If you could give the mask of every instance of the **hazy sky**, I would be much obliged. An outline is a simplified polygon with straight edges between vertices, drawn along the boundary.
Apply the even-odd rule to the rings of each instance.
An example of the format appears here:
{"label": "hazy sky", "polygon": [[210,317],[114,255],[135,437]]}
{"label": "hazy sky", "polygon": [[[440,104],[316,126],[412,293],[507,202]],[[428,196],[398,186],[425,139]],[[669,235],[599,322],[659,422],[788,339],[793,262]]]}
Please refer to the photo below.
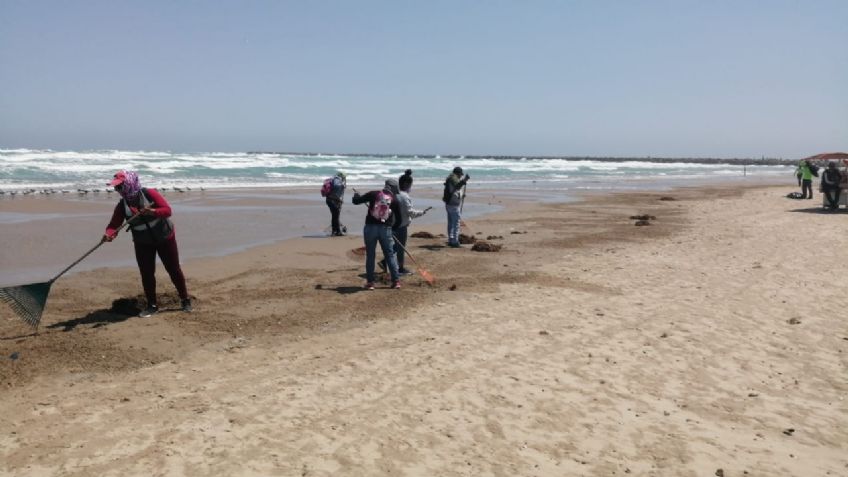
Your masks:
{"label": "hazy sky", "polygon": [[458,1],[76,1],[0,1],[0,148],[92,149],[101,148],[190,151],[286,151],[626,156],[799,157],[848,147],[848,1]]}

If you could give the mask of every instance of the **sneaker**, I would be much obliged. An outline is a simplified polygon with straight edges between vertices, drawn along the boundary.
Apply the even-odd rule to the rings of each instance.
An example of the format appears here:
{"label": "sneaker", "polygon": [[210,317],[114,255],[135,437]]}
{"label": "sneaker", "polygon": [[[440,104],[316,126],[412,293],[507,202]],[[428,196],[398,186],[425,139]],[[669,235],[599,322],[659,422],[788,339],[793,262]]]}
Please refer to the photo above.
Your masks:
{"label": "sneaker", "polygon": [[461,245],[458,243],[449,243],[448,246],[452,248],[461,248]]}
{"label": "sneaker", "polygon": [[400,281],[394,281],[393,283],[392,281],[391,288],[394,289],[399,289],[401,288],[401,284]]}
{"label": "sneaker", "polygon": [[187,298],[188,299],[182,299],[181,302],[181,308],[183,312],[192,312],[193,309],[192,306],[191,300]]}
{"label": "sneaker", "polygon": [[363,288],[367,290],[374,290],[375,288],[375,284],[372,282],[367,282],[364,286]]}
{"label": "sneaker", "polygon": [[398,271],[399,275],[405,275],[403,276],[413,275],[414,272],[404,268],[405,269],[401,269]]}
{"label": "sneaker", "polygon": [[149,305],[146,309],[140,312],[138,316],[144,318],[150,317],[158,312],[158,307],[155,305]]}

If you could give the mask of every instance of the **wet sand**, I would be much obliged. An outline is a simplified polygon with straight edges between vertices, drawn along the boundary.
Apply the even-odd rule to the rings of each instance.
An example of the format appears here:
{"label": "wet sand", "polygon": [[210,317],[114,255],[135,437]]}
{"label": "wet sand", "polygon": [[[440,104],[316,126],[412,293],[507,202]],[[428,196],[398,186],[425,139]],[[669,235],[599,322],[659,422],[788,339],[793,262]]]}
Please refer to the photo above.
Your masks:
{"label": "wet sand", "polygon": [[[81,272],[54,284],[40,336],[32,336],[7,309],[0,307],[0,373],[4,405],[0,414],[0,473],[25,475],[717,475],[845,475],[848,470],[848,329],[838,311],[845,306],[844,292],[808,253],[799,253],[797,234],[815,234],[816,244],[838,264],[848,259],[844,243],[844,214],[821,213],[818,202],[785,200],[788,187],[697,188],[593,197],[581,203],[513,203],[506,211],[467,221],[466,233],[504,246],[498,254],[443,248],[444,238],[410,240],[410,251],[438,280],[434,288],[411,276],[402,290],[361,291],[360,238],[313,239],[301,237],[220,257],[188,260],[184,267],[198,310],[190,315],[171,310],[149,319],[130,317],[142,293],[135,268],[108,268]],[[166,307],[176,305],[171,286],[160,270],[160,293]],[[650,226],[634,227],[636,214],[654,215]],[[413,228],[442,233],[442,222]]]}
{"label": "wet sand", "polygon": [[[172,206],[182,260],[189,260],[204,257],[217,257],[292,238],[325,238],[330,232],[328,208],[315,191],[284,189],[259,189],[255,190],[213,190],[178,193],[170,191],[164,193]],[[98,243],[119,199],[116,195],[101,193],[82,196],[75,194],[10,198],[0,199],[0,238],[7,246],[0,248],[0,287],[46,281]],[[128,237],[123,237],[116,242],[103,246],[73,269],[71,273],[104,267],[131,266],[136,263]],[[364,209],[351,204],[349,193],[342,211],[341,222],[349,225],[351,235],[361,234]],[[470,216],[484,214],[501,208],[496,204],[478,200],[468,210]],[[416,207],[442,208],[432,191],[422,190],[423,198],[416,200]],[[444,212],[427,214],[418,221],[423,225],[442,223]]]}

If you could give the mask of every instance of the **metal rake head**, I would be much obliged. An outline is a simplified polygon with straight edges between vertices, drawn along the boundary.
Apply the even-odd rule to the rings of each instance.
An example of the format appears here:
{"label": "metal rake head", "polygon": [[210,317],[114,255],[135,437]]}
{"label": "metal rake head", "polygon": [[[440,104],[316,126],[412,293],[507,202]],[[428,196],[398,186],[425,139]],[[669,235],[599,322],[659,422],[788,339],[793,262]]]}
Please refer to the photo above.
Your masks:
{"label": "metal rake head", "polygon": [[45,306],[52,282],[39,283],[10,287],[0,288],[0,300],[9,304],[12,309],[18,316],[35,329],[37,329]]}

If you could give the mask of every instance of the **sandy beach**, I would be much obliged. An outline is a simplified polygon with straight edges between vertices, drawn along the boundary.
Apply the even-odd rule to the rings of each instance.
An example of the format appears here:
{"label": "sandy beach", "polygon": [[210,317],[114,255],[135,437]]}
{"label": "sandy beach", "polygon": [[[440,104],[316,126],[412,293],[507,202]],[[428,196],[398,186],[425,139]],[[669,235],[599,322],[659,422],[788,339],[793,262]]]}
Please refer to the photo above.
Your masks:
{"label": "sandy beach", "polygon": [[[361,245],[359,237],[320,239],[301,236],[220,256],[183,260],[195,313],[180,313],[173,288],[159,264],[159,292],[166,311],[149,320],[134,317],[143,294],[135,267],[89,269],[55,282],[37,337],[3,304],[0,309],[0,474],[20,476],[338,475],[471,476],[846,476],[848,471],[848,328],[838,264],[846,262],[845,213],[822,213],[819,201],[794,201],[783,197],[793,186],[726,186],[592,196],[575,203],[516,202],[498,213],[466,219],[465,233],[504,246],[497,254],[445,248],[443,238],[410,238],[410,252],[438,281],[429,288],[417,274],[405,280],[403,290],[362,291],[363,258],[352,251]],[[433,221],[411,229],[443,234],[443,211],[437,208]],[[101,205],[80,209],[102,231]],[[131,244],[123,237],[112,253],[131,255]],[[42,212],[65,213],[68,201],[57,201]],[[634,226],[633,215],[652,215],[649,226]],[[3,230],[22,239],[41,229]],[[347,225],[360,229],[362,217],[352,211]],[[175,207],[176,227],[189,227]]]}

